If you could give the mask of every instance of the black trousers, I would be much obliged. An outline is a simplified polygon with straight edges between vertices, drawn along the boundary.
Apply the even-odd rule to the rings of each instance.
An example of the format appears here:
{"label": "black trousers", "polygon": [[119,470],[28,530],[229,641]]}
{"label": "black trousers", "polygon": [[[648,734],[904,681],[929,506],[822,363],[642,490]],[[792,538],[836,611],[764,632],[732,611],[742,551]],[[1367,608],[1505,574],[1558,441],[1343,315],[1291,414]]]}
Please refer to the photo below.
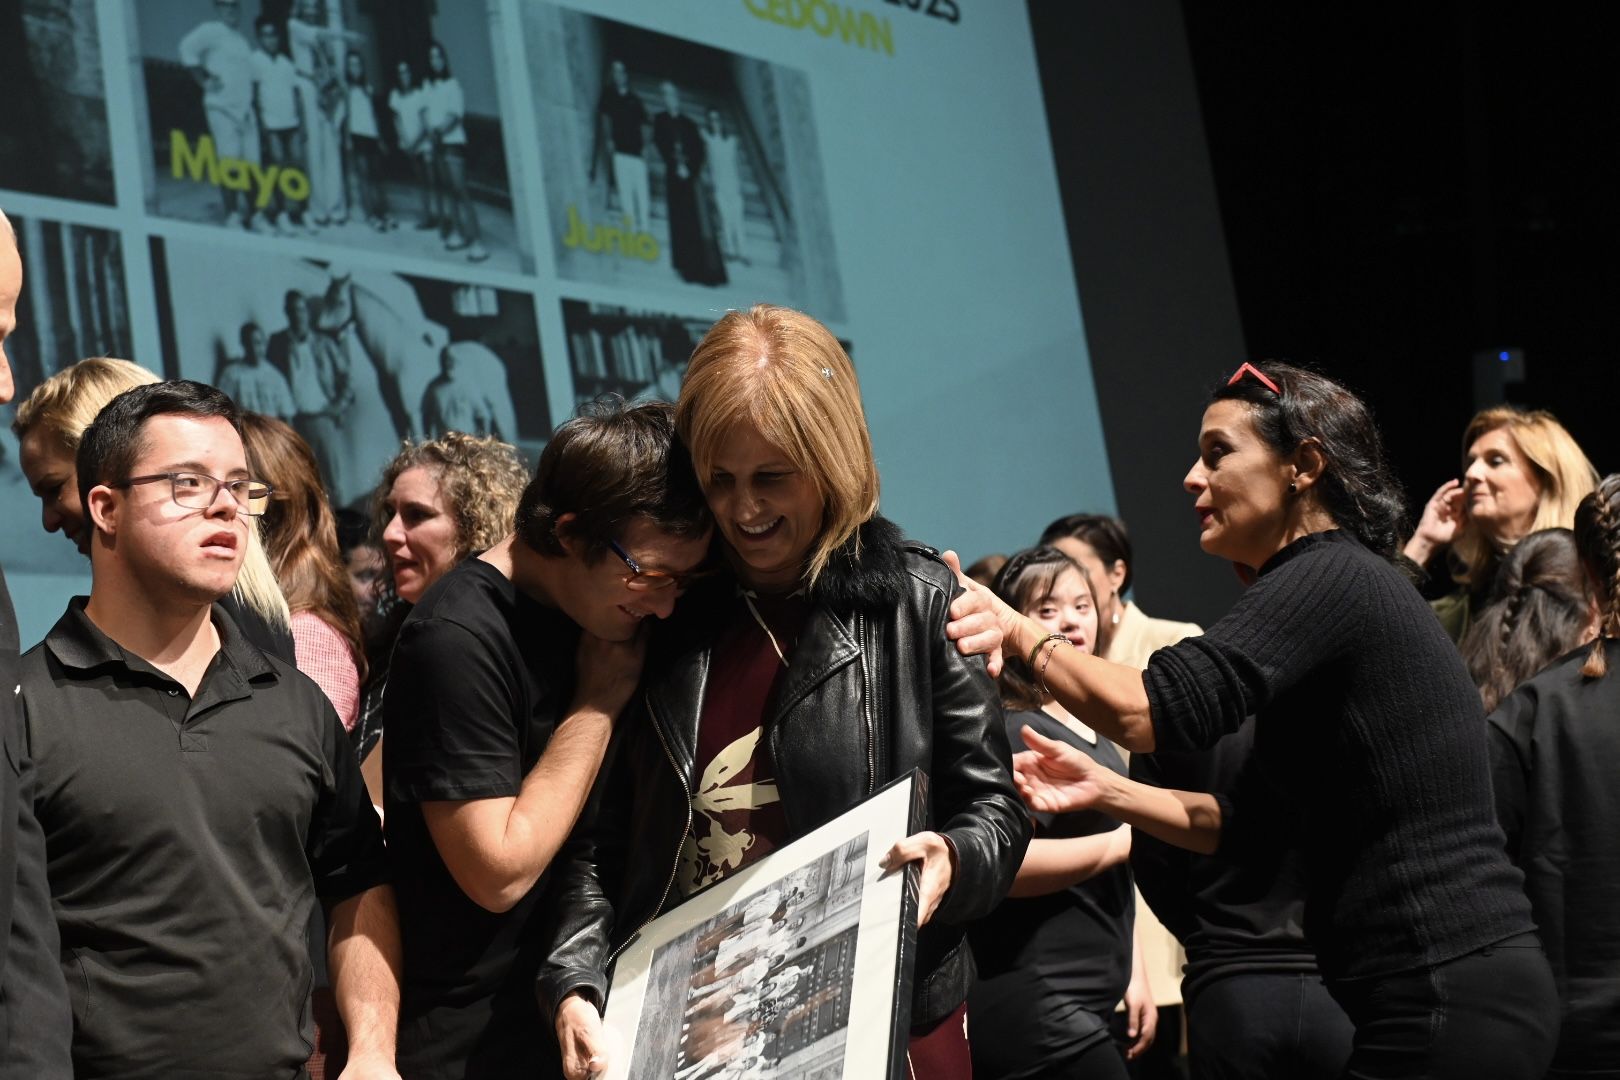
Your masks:
{"label": "black trousers", "polygon": [[1062,1062],[1054,1063],[1039,1074],[1040,1080],[1131,1080],[1123,1055],[1111,1039],[1102,1039],[1091,1044],[1074,1056]]}
{"label": "black trousers", "polygon": [[1226,976],[1204,986],[1187,1005],[1189,1066],[1192,1080],[1271,1080],[1282,1076],[1295,1080],[1337,1080],[1350,1056],[1353,1031],[1349,1018],[1333,999],[1319,976],[1295,973],[1243,973]]}
{"label": "black trousers", "polygon": [[1523,934],[1432,968],[1377,978],[1333,981],[1329,987],[1356,1027],[1352,1053],[1343,1075],[1346,1080],[1529,1080],[1545,1075],[1556,1047],[1560,1024],[1559,1003],[1551,971],[1536,934]]}

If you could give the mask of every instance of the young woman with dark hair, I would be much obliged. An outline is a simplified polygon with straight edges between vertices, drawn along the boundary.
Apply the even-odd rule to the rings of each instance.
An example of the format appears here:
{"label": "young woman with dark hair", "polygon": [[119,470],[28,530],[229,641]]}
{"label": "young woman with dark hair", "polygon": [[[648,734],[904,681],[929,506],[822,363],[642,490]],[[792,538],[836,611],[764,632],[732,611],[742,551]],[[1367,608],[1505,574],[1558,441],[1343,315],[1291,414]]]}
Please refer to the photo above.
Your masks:
{"label": "young woman with dark hair", "polygon": [[263,543],[291,612],[290,625],[298,668],[321,686],[347,730],[354,728],[358,716],[365,659],[359,612],[338,548],[335,523],[314,455],[306,442],[285,421],[249,412],[241,414],[241,428],[250,470],[273,488],[270,503],[260,522]]}
{"label": "young woman with dark hair", "polygon": [[1579,504],[1574,516],[1574,540],[1596,601],[1602,634],[1592,646],[1574,651],[1512,692],[1490,717],[1488,727],[1497,813],[1507,837],[1507,854],[1524,872],[1532,910],[1554,971],[1563,1016],[1556,1053],[1548,1078],[1620,1077],[1620,904],[1616,904],[1616,883],[1620,881],[1620,806],[1614,779],[1620,772],[1620,679],[1612,670],[1620,658],[1620,474],[1612,473]]}
{"label": "young woman with dark hair", "polygon": [[[976,1027],[996,1035],[972,1043],[974,1076],[991,1079],[1058,1075],[1080,1080],[1124,1080],[1129,1075],[1109,1029],[1115,1006],[1127,993],[1139,965],[1133,943],[1134,896],[1130,869],[1131,829],[1092,809],[1065,813],[1033,813],[1034,833],[1007,899],[968,931],[979,976],[969,997],[969,1012]],[[1089,580],[1081,566],[1055,547],[1038,547],[1014,554],[997,576],[993,590],[1004,601],[1084,653],[1094,651],[1099,621]],[[1007,657],[1000,679],[1006,729],[1013,740],[1026,724],[1116,772],[1124,773],[1125,762],[1115,745],[1069,715],[1044,688],[1039,673],[1021,657]],[[1152,997],[1140,983],[1132,997],[1133,1058],[1153,1043],[1156,1029]]]}
{"label": "young woman with dark hair", "polygon": [[1481,610],[1460,643],[1460,651],[1480,691],[1485,710],[1490,713],[1515,687],[1598,634],[1598,616],[1577,549],[1574,535],[1569,529],[1555,528],[1533,533],[1521,540],[1503,560],[1493,578],[1488,606]]}
{"label": "young woman with dark hair", "polygon": [[1133,601],[1126,598],[1132,587],[1134,557],[1125,521],[1108,515],[1080,513],[1057,519],[1042,532],[1039,543],[1058,548],[1085,568],[1094,588],[1099,614],[1099,636],[1095,655],[1140,669],[1155,649],[1202,632],[1196,624],[1149,617]]}
{"label": "young woman with dark hair", "polygon": [[[999,609],[1008,646],[1045,667],[1047,686],[1077,719],[1135,751],[1206,749],[1256,715],[1255,757],[1305,824],[1306,928],[1329,986],[1356,1028],[1347,1077],[1452,1077],[1513,1080],[1542,1075],[1557,1039],[1558,999],[1518,872],[1506,858],[1495,818],[1481,704],[1460,658],[1429,609],[1392,561],[1405,535],[1403,502],[1385,464],[1380,436],[1365,405],[1341,385],[1287,364],[1245,364],[1211,396],[1186,486],[1199,516],[1203,550],[1233,563],[1250,587],[1231,612],[1202,635],[1157,651],[1143,673],[1085,655],[1003,603]],[[1151,788],[1098,768],[1084,755],[1026,729],[1017,767],[1025,799],[1039,811],[1097,808],[1168,842],[1204,853],[1269,849],[1275,811],[1245,800],[1243,789],[1221,795]]]}

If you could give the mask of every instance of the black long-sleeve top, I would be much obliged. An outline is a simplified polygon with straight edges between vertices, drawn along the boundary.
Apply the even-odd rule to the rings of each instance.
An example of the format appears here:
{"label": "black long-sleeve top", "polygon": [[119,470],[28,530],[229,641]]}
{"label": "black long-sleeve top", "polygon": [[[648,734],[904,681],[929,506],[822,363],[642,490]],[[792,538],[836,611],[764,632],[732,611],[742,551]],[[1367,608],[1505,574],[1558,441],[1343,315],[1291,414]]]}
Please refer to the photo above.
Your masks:
{"label": "black long-sleeve top", "polygon": [[1620,1073],[1620,782],[1620,642],[1605,641],[1609,674],[1597,680],[1579,673],[1590,651],[1584,646],[1516,689],[1488,719],[1497,811],[1506,834],[1508,855],[1526,874],[1528,895],[1555,978],[1564,1017],[1552,1074],[1609,1075]]}
{"label": "black long-sleeve top", "polygon": [[1303,854],[1305,839],[1298,820],[1253,755],[1254,725],[1252,719],[1206,752],[1135,754],[1130,761],[1130,777],[1156,786],[1186,790],[1233,793],[1229,797],[1246,803],[1251,814],[1258,812],[1259,800],[1269,800],[1275,807],[1263,814],[1274,827],[1274,841],[1263,848],[1256,843],[1244,858],[1205,856],[1162,842],[1137,829],[1133,837],[1130,864],[1143,898],[1185,948],[1187,956],[1182,992],[1190,1004],[1209,983],[1233,974],[1317,974],[1316,956],[1303,931],[1305,894]]}
{"label": "black long-sleeve top", "polygon": [[[1328,979],[1363,977],[1433,966],[1534,928],[1521,874],[1508,862],[1494,812],[1482,706],[1459,655],[1429,608],[1399,571],[1340,529],[1301,537],[1270,558],[1234,609],[1204,634],[1155,652],[1144,675],[1157,744],[1171,751],[1208,747],[1255,715],[1255,753],[1298,810],[1305,833],[1306,930]],[[1267,822],[1247,820],[1245,800],[1219,796],[1223,817],[1222,848],[1242,857],[1245,847],[1271,842]]]}

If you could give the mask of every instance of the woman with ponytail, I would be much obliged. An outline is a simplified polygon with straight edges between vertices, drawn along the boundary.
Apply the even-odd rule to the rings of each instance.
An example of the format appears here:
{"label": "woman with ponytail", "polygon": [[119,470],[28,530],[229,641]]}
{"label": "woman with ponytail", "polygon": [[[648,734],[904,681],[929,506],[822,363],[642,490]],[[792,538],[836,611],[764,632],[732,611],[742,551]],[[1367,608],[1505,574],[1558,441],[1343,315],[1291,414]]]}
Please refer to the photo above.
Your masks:
{"label": "woman with ponytail", "polygon": [[1552,1057],[1558,1028],[1557,994],[1523,891],[1523,877],[1506,858],[1494,812],[1481,701],[1453,644],[1394,561],[1405,534],[1403,504],[1386,466],[1380,436],[1364,403],[1333,380],[1286,364],[1243,364],[1211,395],[1185,485],[1200,519],[1202,549],[1233,564],[1250,586],[1234,608],[1201,636],[1157,650],[1143,672],[1086,655],[997,600],[1008,654],[1032,656],[1058,702],[1076,719],[1134,752],[1207,750],[1253,715],[1255,773],[1284,800],[1282,810],[1244,783],[1217,795],[1149,787],[1095,766],[1084,755],[1026,728],[1015,766],[1026,803],[1048,813],[1093,807],[1163,841],[1200,852],[1251,858],[1275,851],[1280,824],[1302,823],[1306,931],[1329,989],[1355,1027],[1345,1077],[1519,1080],[1542,1075]]}
{"label": "woman with ponytail", "polygon": [[1555,527],[1528,535],[1504,558],[1494,578],[1487,606],[1482,610],[1460,643],[1460,651],[1480,691],[1485,711],[1490,712],[1518,685],[1547,667],[1554,660],[1598,636],[1597,613],[1571,530]]}
{"label": "woman with ponytail", "polygon": [[1620,1077],[1620,840],[1620,671],[1620,522],[1620,474],[1610,474],[1580,504],[1575,514],[1574,541],[1591,586],[1601,633],[1592,646],[1576,650],[1514,691],[1488,719],[1496,808],[1506,836],[1508,856],[1526,873],[1526,890],[1556,979],[1562,1012],[1561,1033],[1549,1077]]}

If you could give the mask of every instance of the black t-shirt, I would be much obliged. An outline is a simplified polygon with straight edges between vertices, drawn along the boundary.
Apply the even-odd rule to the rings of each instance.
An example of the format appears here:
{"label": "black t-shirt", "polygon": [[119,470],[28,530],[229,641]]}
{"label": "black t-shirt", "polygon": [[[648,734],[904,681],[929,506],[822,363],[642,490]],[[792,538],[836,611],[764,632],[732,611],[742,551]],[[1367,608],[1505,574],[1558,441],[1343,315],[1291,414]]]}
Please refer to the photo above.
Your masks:
{"label": "black t-shirt", "polygon": [[1517,688],[1488,719],[1497,812],[1506,833],[1508,855],[1524,872],[1533,914],[1555,976],[1562,1008],[1561,1036],[1551,1075],[1612,1076],[1620,1073],[1620,795],[1615,780],[1620,767],[1620,641],[1604,641],[1609,673],[1597,680],[1581,674],[1591,649],[1585,645]]}
{"label": "black t-shirt", "polygon": [[473,557],[444,576],[419,601],[399,633],[385,695],[383,749],[388,850],[398,894],[406,966],[397,1055],[401,1072],[414,1078],[537,1075],[556,1068],[555,1050],[548,1043],[551,1024],[540,1019],[532,987],[540,963],[539,910],[546,877],[509,911],[497,915],[477,905],[457,886],[428,833],[420,803],[516,796],[567,709],[573,690],[577,627],[560,613],[523,595],[499,570]]}
{"label": "black t-shirt", "polygon": [[644,126],[649,120],[644,104],[633,90],[622,94],[610,82],[603,92],[599,112],[608,118],[615,153],[640,157],[644,148]]}
{"label": "black t-shirt", "polygon": [[[1134,905],[1131,872],[1123,862],[1087,880],[1046,896],[1008,899],[968,931],[979,976],[969,1000],[975,1075],[1010,1078],[1067,1058],[1093,1042],[1107,1037],[1107,1020],[1129,983]],[[1027,725],[1046,736],[1075,747],[1105,767],[1124,774],[1126,765],[1116,746],[1098,735],[1095,745],[1045,712],[1009,712],[1004,720],[1010,741],[1022,747],[1021,728]],[[1076,838],[1111,832],[1120,823],[1094,810],[1059,814],[1032,813],[1035,840]]]}

